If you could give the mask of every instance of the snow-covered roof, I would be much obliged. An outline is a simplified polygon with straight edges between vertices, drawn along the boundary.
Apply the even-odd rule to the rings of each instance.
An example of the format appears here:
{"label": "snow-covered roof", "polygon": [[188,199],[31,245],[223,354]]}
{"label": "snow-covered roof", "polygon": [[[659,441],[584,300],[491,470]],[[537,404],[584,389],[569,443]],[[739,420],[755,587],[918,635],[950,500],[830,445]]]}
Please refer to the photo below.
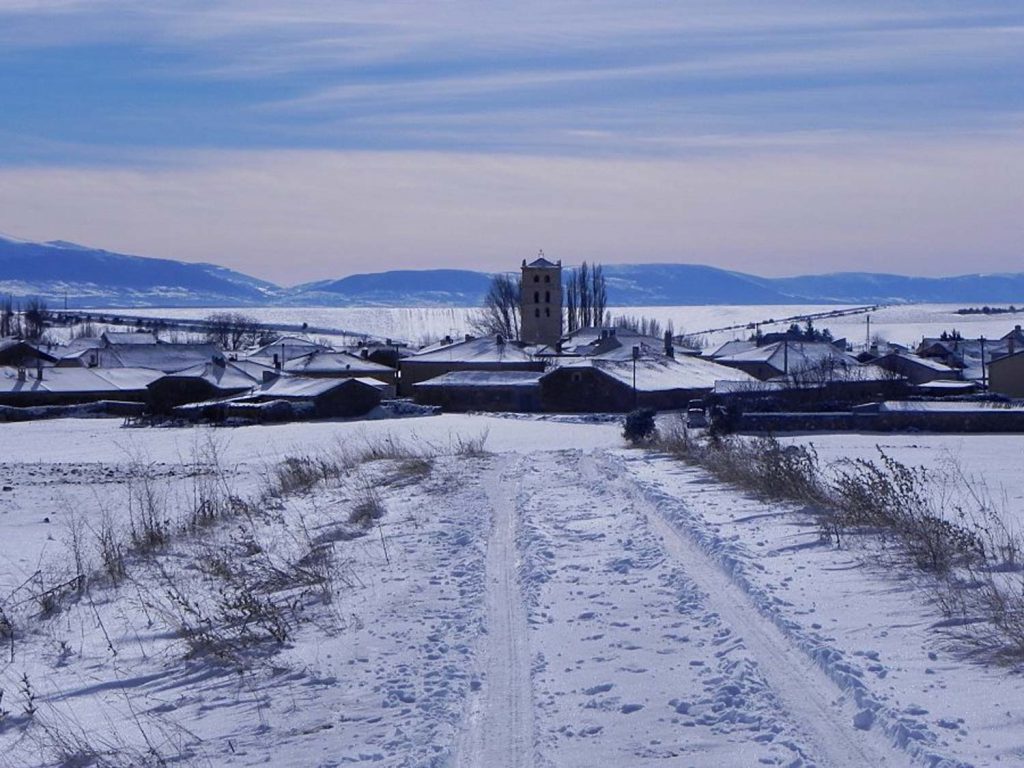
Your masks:
{"label": "snow-covered roof", "polygon": [[[713,389],[717,381],[725,378],[756,381],[753,377],[704,359],[690,357],[674,358],[661,356],[640,358],[636,362],[636,387],[638,391],[651,392],[678,389]],[[634,365],[632,360],[611,360],[603,358],[583,358],[567,360],[559,368],[579,368],[592,367],[613,378],[632,387]]]}
{"label": "snow-covered roof", "polygon": [[541,256],[528,264],[527,266],[533,268],[555,268],[559,266],[558,264],[554,263],[542,256]]}
{"label": "snow-covered roof", "polygon": [[830,343],[781,341],[727,355],[722,355],[715,358],[719,363],[764,363],[782,371],[794,372],[816,367],[827,361],[853,366],[860,365],[855,358]]}
{"label": "snow-covered roof", "polygon": [[159,343],[155,333],[148,331],[125,332],[117,331],[105,331],[101,337],[102,341],[110,345],[145,344],[155,344]]}
{"label": "snow-covered roof", "polygon": [[313,378],[297,376],[282,376],[266,384],[261,385],[252,393],[251,397],[282,399],[306,399],[316,397],[339,387],[349,386],[353,381],[378,389],[383,389],[389,386],[377,380],[364,377],[357,377],[342,379],[320,378]]}
{"label": "snow-covered roof", "polygon": [[71,339],[66,343],[54,348],[54,354],[66,358],[85,350],[98,348],[103,346],[102,340],[94,337],[80,337]]}
{"label": "snow-covered roof", "polygon": [[455,343],[419,353],[403,359],[403,364],[414,363],[516,363],[533,361],[533,357],[513,342],[498,343],[496,337],[488,336]]}
{"label": "snow-covered roof", "polygon": [[318,351],[311,354],[286,362],[283,368],[287,371],[298,374],[353,374],[357,373],[376,374],[391,374],[395,372],[392,368],[358,356],[343,352],[334,352]]}
{"label": "snow-covered roof", "polygon": [[26,370],[24,379],[19,380],[17,369],[10,367],[0,367],[0,392],[8,393],[23,392],[46,392],[68,394],[115,391],[144,391],[148,384],[163,376],[161,372],[150,369],[122,368],[103,369],[93,368],[43,368],[43,379],[38,379],[34,370]]}
{"label": "snow-covered roof", "polygon": [[717,359],[721,357],[725,357],[748,351],[757,347],[756,342],[747,340],[735,339],[725,343],[707,356],[713,359]]}
{"label": "snow-covered roof", "polygon": [[877,359],[882,360],[888,359],[893,360],[898,359],[939,372],[951,375],[955,375],[956,371],[949,366],[933,358],[922,357],[906,351],[893,351]]}
{"label": "snow-covered roof", "polygon": [[536,371],[457,371],[446,373],[442,375],[414,385],[414,387],[434,387],[457,386],[488,387],[532,387],[537,385],[545,373]]}
{"label": "snow-covered roof", "polygon": [[65,355],[62,359],[77,359],[87,366],[105,368],[148,368],[168,373],[180,371],[211,360],[221,354],[220,350],[213,344],[162,344],[142,344],[112,345],[104,348],[88,349],[69,355]]}
{"label": "snow-covered roof", "polygon": [[926,382],[916,385],[918,389],[941,391],[968,391],[973,389],[978,385],[973,381],[949,380],[943,380],[939,379]]}
{"label": "snow-covered roof", "polygon": [[275,354],[281,355],[285,352],[291,353],[292,357],[310,353],[317,350],[327,350],[331,348],[301,336],[281,336],[276,340],[253,351],[247,356],[252,357],[271,357]]}
{"label": "snow-covered roof", "polygon": [[244,369],[233,361],[229,361],[222,365],[211,361],[169,375],[164,378],[195,378],[204,380],[221,389],[230,390],[245,389],[253,387],[262,382],[262,373],[255,375]]}
{"label": "snow-covered roof", "polygon": [[1024,408],[1012,408],[998,403],[986,402],[971,402],[941,400],[937,401],[886,401],[879,404],[879,412],[932,412],[955,413],[1003,412],[1010,414],[1024,414]]}

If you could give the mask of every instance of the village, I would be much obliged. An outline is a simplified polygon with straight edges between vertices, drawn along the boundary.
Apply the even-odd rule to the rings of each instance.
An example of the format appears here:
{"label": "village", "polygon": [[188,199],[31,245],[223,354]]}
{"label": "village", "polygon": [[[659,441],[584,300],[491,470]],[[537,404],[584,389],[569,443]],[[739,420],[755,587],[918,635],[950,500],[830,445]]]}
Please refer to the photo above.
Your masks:
{"label": "village", "polygon": [[541,257],[522,263],[515,321],[485,336],[446,337],[416,349],[406,342],[365,337],[352,345],[337,346],[307,334],[261,335],[261,345],[239,349],[240,329],[222,328],[219,336],[162,339],[160,326],[108,325],[93,337],[80,331],[93,327],[91,312],[48,312],[47,322],[80,330],[61,345],[11,336],[0,341],[0,420],[21,420],[66,415],[126,417],[138,425],[176,422],[255,423],[344,418],[433,412],[624,413],[640,408],[687,413],[690,426],[742,432],[927,430],[947,432],[1024,431],[1024,410],[1013,407],[1014,398],[1024,398],[1024,332],[1017,323],[999,339],[964,338],[956,331],[925,339],[914,349],[870,338],[858,348],[806,322],[782,332],[754,332],[710,349],[692,347],[693,336],[651,335],[651,328],[592,321],[607,319],[603,310],[586,325],[566,329],[565,296],[574,310],[561,265]]}

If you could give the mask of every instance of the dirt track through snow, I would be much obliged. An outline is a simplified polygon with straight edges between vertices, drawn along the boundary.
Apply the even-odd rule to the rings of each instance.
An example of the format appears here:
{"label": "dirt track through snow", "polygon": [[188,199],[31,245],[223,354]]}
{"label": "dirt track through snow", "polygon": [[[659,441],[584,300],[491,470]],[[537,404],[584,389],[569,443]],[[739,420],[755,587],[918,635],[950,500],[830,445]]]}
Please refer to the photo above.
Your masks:
{"label": "dirt track through snow", "polygon": [[459,746],[458,765],[462,768],[481,766],[507,766],[511,768],[530,768],[533,764],[533,707],[526,616],[520,593],[516,569],[515,520],[514,496],[510,492],[515,481],[513,469],[506,459],[483,479],[494,512],[486,558],[487,578],[486,603],[487,628],[481,660],[482,679],[473,684],[467,721]]}
{"label": "dirt track through snow", "polygon": [[459,766],[579,766],[602,762],[611,765],[811,765],[839,767],[909,765],[909,756],[891,746],[883,734],[854,727],[855,707],[812,661],[773,624],[698,544],[668,522],[645,495],[622,460],[604,452],[559,451],[502,460],[484,479],[494,515],[488,547],[487,633],[477,661],[484,672],[481,688],[472,695],[459,749]]}

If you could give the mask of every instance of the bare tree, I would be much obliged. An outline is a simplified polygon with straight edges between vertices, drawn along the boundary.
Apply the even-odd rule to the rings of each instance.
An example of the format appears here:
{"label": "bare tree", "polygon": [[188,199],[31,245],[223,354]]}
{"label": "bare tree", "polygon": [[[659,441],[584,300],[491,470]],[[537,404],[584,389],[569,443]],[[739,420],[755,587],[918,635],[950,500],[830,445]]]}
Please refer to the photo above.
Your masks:
{"label": "bare tree", "polygon": [[493,277],[482,307],[471,320],[471,326],[478,335],[501,335],[504,339],[515,340],[520,339],[520,311],[521,277],[514,277],[508,274],[498,274]]}
{"label": "bare tree", "polygon": [[583,327],[600,325],[604,322],[607,300],[606,282],[601,265],[591,266],[584,261],[578,269],[571,272],[566,283],[567,328],[571,331]]}
{"label": "bare tree", "polygon": [[0,298],[0,338],[13,336],[16,335],[16,321],[17,317],[15,312],[13,298],[9,295]]}
{"label": "bare tree", "polygon": [[210,315],[205,319],[208,326],[206,337],[208,342],[216,344],[226,351],[232,351],[242,349],[256,345],[262,340],[263,336],[257,320],[250,316],[235,312],[218,312]]}
{"label": "bare tree", "polygon": [[588,263],[584,261],[574,275],[578,284],[579,300],[580,327],[586,327],[592,325],[592,303],[590,275]]}
{"label": "bare tree", "polygon": [[571,332],[579,328],[579,291],[578,286],[572,274],[571,273],[566,283],[565,297],[566,313],[566,329]]}
{"label": "bare tree", "polygon": [[38,297],[31,297],[26,300],[25,307],[23,313],[23,325],[24,334],[27,339],[35,341],[41,338],[45,330],[45,324],[49,314],[48,308],[46,302],[42,299]]}
{"label": "bare tree", "polygon": [[591,297],[592,325],[600,325],[604,318],[607,302],[607,291],[602,265],[594,265],[591,275]]}

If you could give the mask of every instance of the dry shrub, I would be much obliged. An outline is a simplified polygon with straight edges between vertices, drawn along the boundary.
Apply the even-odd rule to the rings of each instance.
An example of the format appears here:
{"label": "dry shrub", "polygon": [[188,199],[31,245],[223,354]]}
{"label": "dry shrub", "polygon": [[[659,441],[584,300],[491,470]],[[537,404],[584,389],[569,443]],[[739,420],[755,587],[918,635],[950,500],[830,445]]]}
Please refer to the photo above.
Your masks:
{"label": "dry shrub", "polygon": [[461,434],[454,436],[452,443],[452,451],[454,455],[472,458],[478,458],[488,455],[485,446],[489,436],[489,430],[486,429],[475,435],[466,436]]}
{"label": "dry shrub", "polygon": [[932,575],[928,582],[936,601],[947,617],[958,618],[973,646],[996,657],[1018,660],[1024,657],[1024,567],[1021,563],[1024,541],[1006,528],[1006,513],[1001,514],[960,474],[958,481],[974,499],[977,509],[973,515],[958,507],[943,513],[927,490],[929,477],[923,469],[908,467],[879,449],[879,459],[851,459],[838,465],[831,479],[825,474],[811,446],[784,446],[772,437],[745,439],[736,437],[695,439],[681,422],[664,431],[655,447],[689,463],[701,466],[718,479],[749,490],[766,499],[810,505],[818,517],[824,538],[840,545],[843,537],[855,532],[877,534],[894,546],[879,552],[902,554],[900,560]]}

